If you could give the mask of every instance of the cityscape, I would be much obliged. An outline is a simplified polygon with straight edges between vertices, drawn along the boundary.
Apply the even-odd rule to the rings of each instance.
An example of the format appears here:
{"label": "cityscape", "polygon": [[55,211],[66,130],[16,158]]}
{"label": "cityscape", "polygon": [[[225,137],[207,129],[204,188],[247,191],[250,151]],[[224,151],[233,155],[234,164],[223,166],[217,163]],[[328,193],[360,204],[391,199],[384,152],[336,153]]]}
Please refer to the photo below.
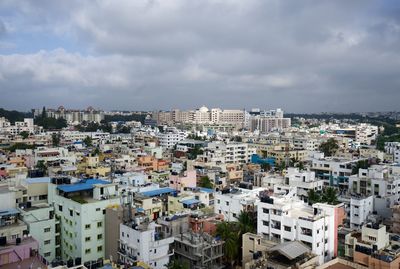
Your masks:
{"label": "cityscape", "polygon": [[400,2],[388,0],[377,1],[179,0],[142,0],[54,1],[0,0],[0,269],[381,269],[400,269],[400,16]]}

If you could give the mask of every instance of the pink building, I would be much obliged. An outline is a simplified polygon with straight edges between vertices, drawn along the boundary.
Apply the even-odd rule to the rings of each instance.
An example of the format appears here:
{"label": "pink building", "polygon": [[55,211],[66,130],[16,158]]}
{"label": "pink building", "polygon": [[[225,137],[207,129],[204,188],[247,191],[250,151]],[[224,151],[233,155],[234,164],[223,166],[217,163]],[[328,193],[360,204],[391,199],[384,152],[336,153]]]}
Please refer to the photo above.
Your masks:
{"label": "pink building", "polygon": [[5,246],[0,246],[0,267],[4,266],[8,264],[21,262],[32,257],[36,257],[38,255],[39,243],[32,237],[22,239],[20,244],[8,244]]}
{"label": "pink building", "polygon": [[179,191],[183,190],[185,187],[194,188],[196,187],[197,181],[196,177],[196,173],[195,169],[190,171],[186,171],[180,174],[171,174],[169,178],[170,182],[169,183],[169,187]]}

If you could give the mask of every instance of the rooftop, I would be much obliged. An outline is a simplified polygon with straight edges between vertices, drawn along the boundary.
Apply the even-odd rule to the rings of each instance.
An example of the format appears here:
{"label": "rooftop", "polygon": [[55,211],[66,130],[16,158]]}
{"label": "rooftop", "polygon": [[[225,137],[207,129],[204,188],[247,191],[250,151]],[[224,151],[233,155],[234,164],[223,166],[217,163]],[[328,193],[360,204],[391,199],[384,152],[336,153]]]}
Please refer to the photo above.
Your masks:
{"label": "rooftop", "polygon": [[110,184],[111,184],[111,182],[103,180],[95,179],[86,179],[74,184],[70,184],[62,185],[57,186],[57,189],[67,193],[72,192],[76,192],[88,190],[92,190],[94,187],[94,185],[103,184],[103,185]]}
{"label": "rooftop", "polygon": [[142,195],[150,197],[162,195],[167,194],[173,194],[178,192],[174,189],[167,187],[163,188],[161,188],[153,190],[142,192],[141,193]]}

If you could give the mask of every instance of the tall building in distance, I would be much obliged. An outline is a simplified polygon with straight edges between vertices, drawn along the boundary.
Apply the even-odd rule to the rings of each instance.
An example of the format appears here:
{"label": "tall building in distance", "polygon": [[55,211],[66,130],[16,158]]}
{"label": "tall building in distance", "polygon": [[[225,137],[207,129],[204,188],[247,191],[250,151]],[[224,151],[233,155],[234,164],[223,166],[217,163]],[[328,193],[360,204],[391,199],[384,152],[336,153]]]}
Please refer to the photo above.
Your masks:
{"label": "tall building in distance", "polygon": [[[100,123],[104,118],[104,112],[101,110],[97,110],[90,106],[86,110],[82,110],[66,109],[62,106],[61,106],[56,109],[46,109],[45,112],[47,117],[51,117],[57,119],[62,118],[66,120],[68,124],[78,124],[84,121],[89,122],[95,122]],[[38,117],[42,115],[44,109],[32,109],[34,117]]]}
{"label": "tall building in distance", "polygon": [[275,110],[263,111],[258,110],[260,109],[254,109],[250,112],[251,116],[249,123],[249,128],[252,132],[257,130],[262,133],[265,133],[273,131],[280,131],[291,126],[291,118],[284,118],[283,110],[279,108]]}

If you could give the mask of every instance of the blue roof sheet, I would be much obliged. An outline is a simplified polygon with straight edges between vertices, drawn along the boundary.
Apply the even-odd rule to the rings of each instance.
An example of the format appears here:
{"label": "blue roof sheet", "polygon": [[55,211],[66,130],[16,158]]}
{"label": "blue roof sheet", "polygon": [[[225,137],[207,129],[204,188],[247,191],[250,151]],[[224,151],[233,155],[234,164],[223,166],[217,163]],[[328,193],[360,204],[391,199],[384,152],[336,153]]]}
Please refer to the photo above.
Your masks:
{"label": "blue roof sheet", "polygon": [[36,178],[26,178],[25,181],[27,184],[40,183],[50,183],[51,180],[50,177],[40,177]]}
{"label": "blue roof sheet", "polygon": [[156,196],[157,196],[170,193],[174,193],[178,192],[174,189],[167,187],[163,188],[161,188],[153,190],[142,192],[141,193],[142,195],[151,197]]}
{"label": "blue roof sheet", "polygon": [[199,200],[195,199],[188,199],[181,202],[186,205],[191,205],[201,203]]}
{"label": "blue roof sheet", "polygon": [[0,211],[0,216],[5,216],[18,214],[20,212],[17,209],[13,208],[9,209],[8,209]]}
{"label": "blue roof sheet", "polygon": [[93,185],[98,184],[110,184],[110,182],[108,181],[96,179],[86,179],[74,184],[60,185],[56,188],[64,192],[75,192],[87,190],[90,190],[94,188]]}
{"label": "blue roof sheet", "polygon": [[213,189],[200,187],[199,190],[203,192],[212,193],[215,191]]}

